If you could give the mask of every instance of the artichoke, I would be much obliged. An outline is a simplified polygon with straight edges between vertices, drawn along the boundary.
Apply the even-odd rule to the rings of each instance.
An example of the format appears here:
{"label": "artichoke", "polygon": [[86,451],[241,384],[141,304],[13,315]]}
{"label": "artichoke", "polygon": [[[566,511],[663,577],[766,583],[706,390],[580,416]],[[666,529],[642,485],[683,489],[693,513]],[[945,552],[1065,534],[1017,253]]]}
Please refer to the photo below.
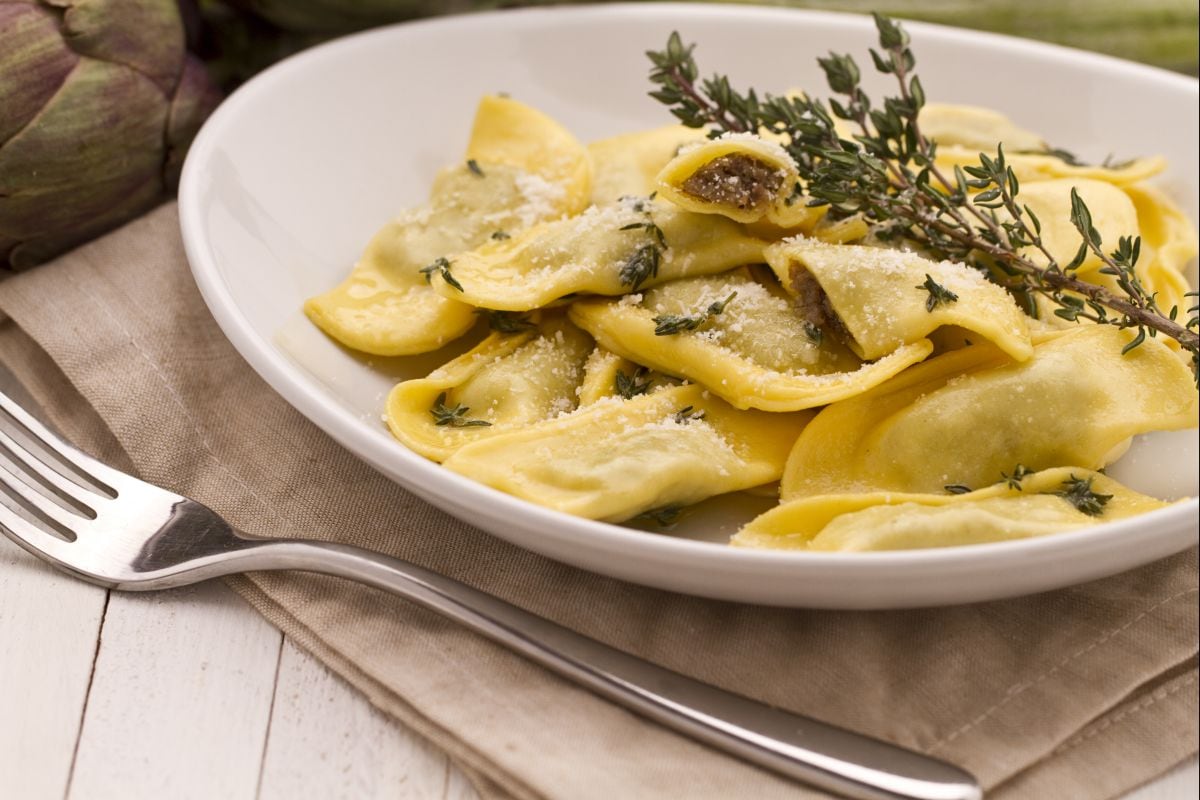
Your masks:
{"label": "artichoke", "polygon": [[186,150],[203,120],[221,99],[201,64],[186,52],[184,21],[176,0],[0,0],[0,171],[0,263],[17,269],[38,263],[146,211],[174,190]]}

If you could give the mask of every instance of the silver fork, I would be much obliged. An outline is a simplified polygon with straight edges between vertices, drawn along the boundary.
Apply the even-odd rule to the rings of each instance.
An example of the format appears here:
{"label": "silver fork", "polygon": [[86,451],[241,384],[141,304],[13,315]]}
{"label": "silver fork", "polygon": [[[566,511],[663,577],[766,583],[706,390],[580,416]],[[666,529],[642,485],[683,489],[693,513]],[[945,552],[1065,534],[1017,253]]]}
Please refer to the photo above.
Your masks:
{"label": "silver fork", "polygon": [[971,800],[982,796],[974,778],[956,766],[901,747],[753,701],[641,660],[429,570],[391,557],[335,543],[250,537],[239,533],[208,507],[102,464],[58,437],[6,395],[0,397],[0,530],[25,550],[88,582],[120,590],[159,590],[244,571],[301,570],[346,578],[393,593],[439,613],[636,712],[705,743],[792,778],[854,798],[916,798],[920,800]]}

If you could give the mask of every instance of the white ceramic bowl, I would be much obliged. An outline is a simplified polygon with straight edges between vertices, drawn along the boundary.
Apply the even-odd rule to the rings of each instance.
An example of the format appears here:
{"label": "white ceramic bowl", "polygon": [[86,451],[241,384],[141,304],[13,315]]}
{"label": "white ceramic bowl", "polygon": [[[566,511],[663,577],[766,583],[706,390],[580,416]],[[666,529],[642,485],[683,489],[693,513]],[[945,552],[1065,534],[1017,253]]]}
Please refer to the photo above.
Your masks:
{"label": "white ceramic bowl", "polygon": [[[734,6],[636,4],[528,10],[444,18],[376,30],[305,51],[254,78],[224,103],[203,128],[187,159],[179,198],[183,236],[197,282],[220,326],[243,356],[284,398],[346,447],[401,485],[454,515],[523,547],[590,570],[661,588],[745,602],[818,607],[881,608],[968,602],[1039,591],[1113,574],[1184,549],[1197,540],[1196,500],[1138,518],[1032,540],[929,550],[859,554],[821,554],[738,550],[721,544],[735,528],[737,509],[716,501],[679,531],[656,533],[583,520],[528,504],[457,476],[409,451],[390,437],[380,419],[385,393],[399,379],[423,374],[445,357],[360,360],[330,342],[303,319],[301,303],[342,279],[373,232],[402,208],[422,202],[437,168],[461,158],[476,102],[484,93],[505,91],[557,118],[584,141],[669,122],[666,110],[648,97],[646,49],[660,49],[672,29],[695,43],[702,70],[727,72],[737,84],[778,92],[799,86],[826,92],[815,58],[831,50],[853,53],[867,72],[875,34],[869,17]],[[930,100],[990,105],[1083,157],[1161,153],[1171,160],[1170,177],[1162,182],[1195,218],[1197,205],[1197,83],[1187,78],[1091,54],[1008,38],[910,23],[918,71]],[[1158,440],[1158,452],[1137,446],[1132,457],[1152,466],[1124,472],[1150,491],[1195,493],[1196,435],[1194,431]],[[1158,482],[1184,471],[1182,490]],[[890,90],[886,80],[871,75],[869,90]]]}

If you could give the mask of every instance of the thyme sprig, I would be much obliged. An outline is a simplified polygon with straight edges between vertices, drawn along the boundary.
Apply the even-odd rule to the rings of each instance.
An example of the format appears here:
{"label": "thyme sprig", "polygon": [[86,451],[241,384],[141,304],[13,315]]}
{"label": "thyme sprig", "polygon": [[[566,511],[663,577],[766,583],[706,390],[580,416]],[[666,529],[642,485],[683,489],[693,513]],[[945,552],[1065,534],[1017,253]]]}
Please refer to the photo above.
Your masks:
{"label": "thyme sprig", "polygon": [[480,427],[491,426],[492,423],[485,420],[467,418],[466,414],[470,409],[460,404],[450,407],[446,406],[447,392],[440,392],[431,408],[430,412],[434,419],[435,425],[459,428],[464,427]]}
{"label": "thyme sprig", "polygon": [[1062,490],[1054,493],[1069,502],[1079,511],[1089,516],[1101,516],[1104,511],[1104,507],[1111,499],[1113,495],[1100,494],[1092,490],[1093,477],[1082,479],[1072,475],[1062,483]]}
{"label": "thyme sprig", "polygon": [[[1010,290],[1032,316],[1038,314],[1033,296],[1047,297],[1062,319],[1089,321],[1137,330],[1124,352],[1160,333],[1177,341],[1192,357],[1194,371],[1200,368],[1200,340],[1196,307],[1190,308],[1187,324],[1178,322],[1179,309],[1161,310],[1137,278],[1135,267],[1141,250],[1138,237],[1122,237],[1112,252],[1093,226],[1088,208],[1076,191],[1072,193],[1071,221],[1082,236],[1080,248],[1072,262],[1060,263],[1041,239],[1041,222],[1029,207],[1019,201],[1019,180],[999,146],[994,157],[981,153],[978,164],[955,168],[949,176],[936,162],[937,145],[922,133],[917,117],[925,102],[924,88],[913,72],[916,62],[903,27],[886,16],[875,14],[880,50],[869,50],[875,69],[895,77],[899,92],[876,105],[862,89],[858,65],[850,55],[832,53],[817,60],[834,95],[826,102],[804,95],[778,96],[734,89],[725,75],[701,79],[692,50],[673,32],[664,50],[646,53],[653,66],[649,76],[656,89],[650,93],[687,126],[708,129],[711,137],[728,132],[767,132],[779,136],[797,166],[802,191],[813,205],[829,205],[832,218],[861,214],[880,238],[902,239],[934,257],[975,265]],[[1090,253],[1101,261],[1101,273],[1114,277],[1115,291],[1081,279],[1076,272]],[[836,119],[851,123],[856,132],[845,139],[836,127]]]}
{"label": "thyme sprig", "polygon": [[629,287],[631,291],[635,291],[647,280],[657,277],[662,258],[668,246],[664,233],[652,218],[652,202],[654,195],[644,198],[621,198],[630,202],[632,210],[644,214],[644,220],[620,226],[619,231],[643,230],[648,234],[650,241],[639,246],[620,268],[619,277],[621,284]]}
{"label": "thyme sprig", "polygon": [[674,335],[687,331],[697,330],[709,322],[712,318],[721,314],[729,303],[738,295],[735,291],[722,300],[713,302],[697,313],[688,315],[680,315],[666,314],[653,317],[652,321],[656,324],[654,332],[656,336]]}

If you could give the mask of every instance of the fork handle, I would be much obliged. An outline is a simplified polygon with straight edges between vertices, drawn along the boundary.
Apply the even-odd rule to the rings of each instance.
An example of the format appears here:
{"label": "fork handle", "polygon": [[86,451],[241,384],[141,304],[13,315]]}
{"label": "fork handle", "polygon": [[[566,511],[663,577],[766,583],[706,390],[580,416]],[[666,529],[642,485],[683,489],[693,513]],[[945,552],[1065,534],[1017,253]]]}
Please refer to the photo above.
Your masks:
{"label": "fork handle", "polygon": [[256,541],[240,553],[239,570],[300,570],[342,577],[393,593],[443,615],[636,712],[691,737],[783,775],[848,797],[865,799],[974,800],[982,796],[974,777],[954,765],[892,744],[748,699],[639,659],[444,576],[388,556],[334,543],[274,539]]}

